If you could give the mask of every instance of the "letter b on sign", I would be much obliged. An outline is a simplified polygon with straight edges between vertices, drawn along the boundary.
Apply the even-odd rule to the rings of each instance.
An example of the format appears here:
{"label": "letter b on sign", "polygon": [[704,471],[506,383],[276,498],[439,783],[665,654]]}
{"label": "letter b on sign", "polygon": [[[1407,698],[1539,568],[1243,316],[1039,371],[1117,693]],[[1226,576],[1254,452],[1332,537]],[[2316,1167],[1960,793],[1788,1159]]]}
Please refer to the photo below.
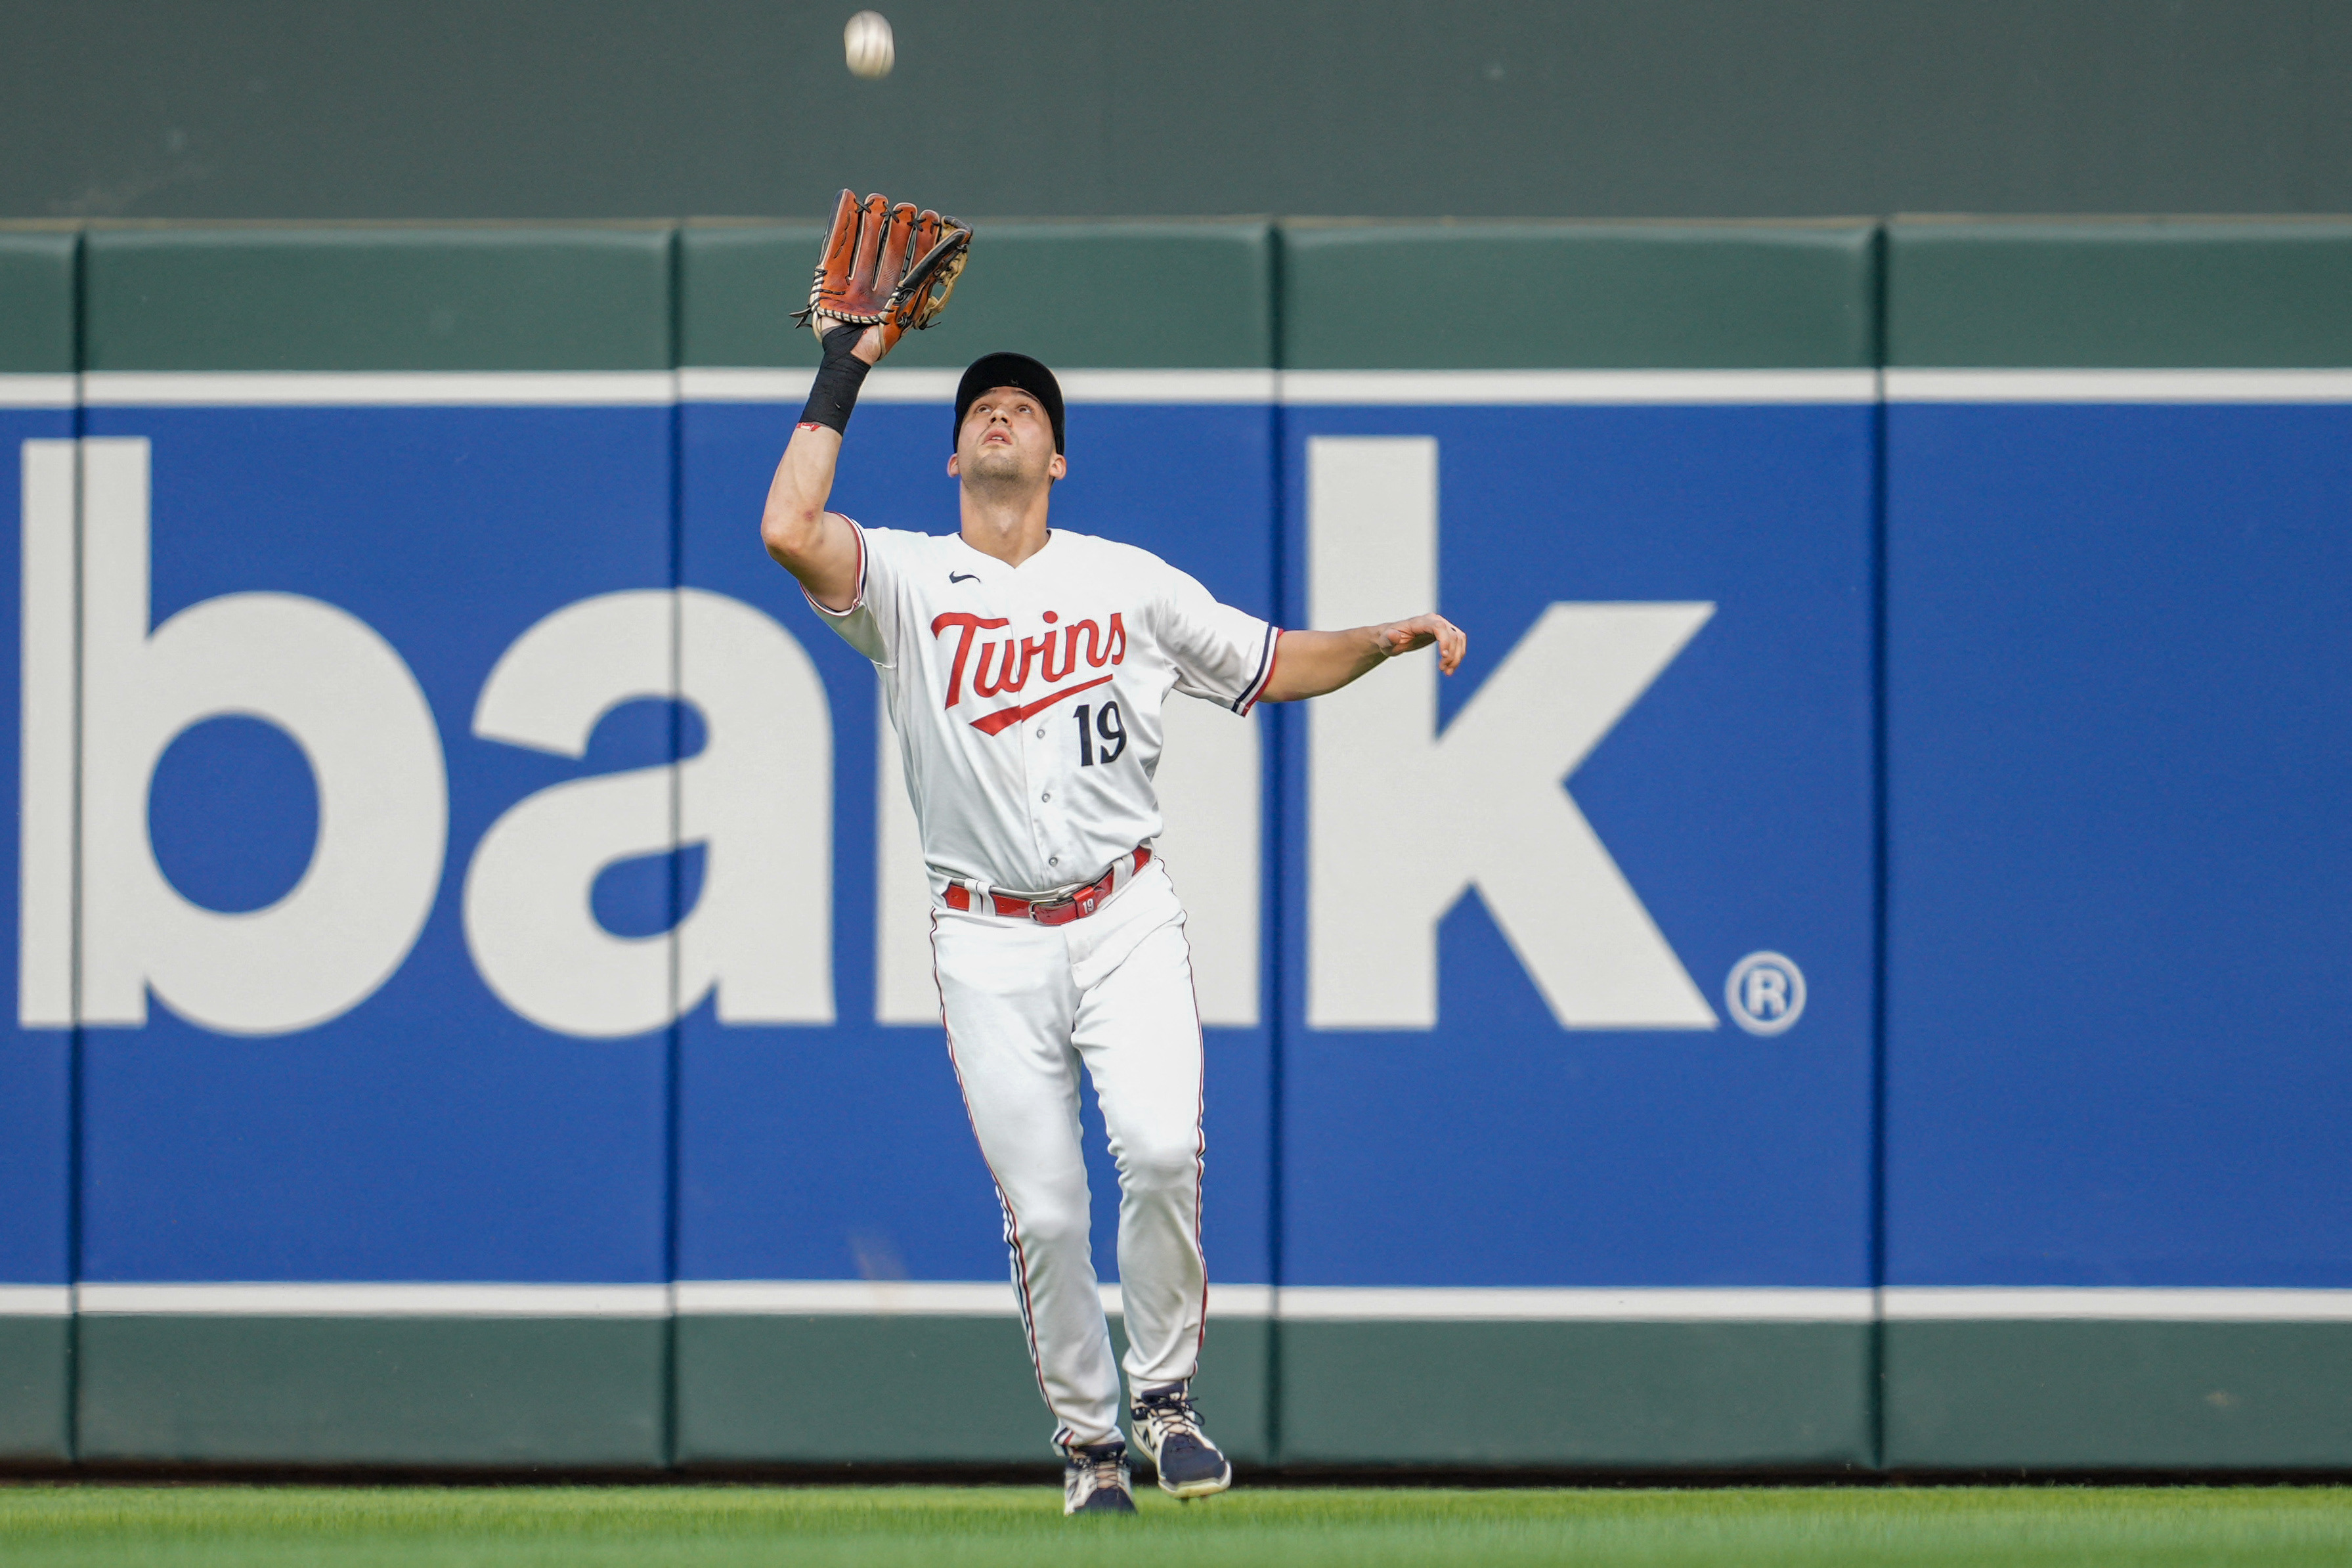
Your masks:
{"label": "letter b on sign", "polygon": [[[320,600],[268,592],[224,595],[190,606],[150,632],[149,443],[121,438],[26,444],[25,573],[26,618],[25,874],[19,1018],[30,1027],[72,1024],[71,860],[53,847],[71,843],[73,677],[80,669],[81,930],[80,1023],[143,1026],[148,988],[193,1023],[225,1033],[277,1034],[313,1027],[358,1005],[399,967],[422,928],[438,887],[446,828],[446,773],[437,731],[424,694],[398,653],[362,621]],[[148,786],[164,749],[191,725],[225,714],[256,718],[280,728],[300,746],[317,784],[320,825],[307,868],[290,893],[262,910],[228,914],[198,907],[174,889],[157,866],[147,831]],[[81,512],[79,646],[71,617],[76,497]]]}

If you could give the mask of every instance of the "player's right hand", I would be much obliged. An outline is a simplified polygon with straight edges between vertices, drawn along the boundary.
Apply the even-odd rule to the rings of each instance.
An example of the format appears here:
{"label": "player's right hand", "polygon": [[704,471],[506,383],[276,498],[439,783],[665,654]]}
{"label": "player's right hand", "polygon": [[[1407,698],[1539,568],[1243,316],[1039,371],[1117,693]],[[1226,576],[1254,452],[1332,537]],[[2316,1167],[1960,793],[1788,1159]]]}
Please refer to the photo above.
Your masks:
{"label": "player's right hand", "polygon": [[1456,671],[1466,650],[1466,637],[1453,624],[1436,614],[1430,613],[1380,626],[1374,635],[1384,658],[1437,645],[1442,673],[1450,676]]}

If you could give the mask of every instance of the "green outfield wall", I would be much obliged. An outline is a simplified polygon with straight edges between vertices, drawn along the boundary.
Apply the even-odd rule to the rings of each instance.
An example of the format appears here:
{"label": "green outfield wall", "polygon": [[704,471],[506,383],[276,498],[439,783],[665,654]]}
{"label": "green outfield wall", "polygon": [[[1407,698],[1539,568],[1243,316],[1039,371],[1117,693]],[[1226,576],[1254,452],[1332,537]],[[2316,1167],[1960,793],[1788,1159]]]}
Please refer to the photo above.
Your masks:
{"label": "green outfield wall", "polygon": [[[952,310],[936,327],[904,338],[889,362],[894,368],[960,368],[995,345],[1017,342],[1049,363],[1128,369],[1258,369],[1273,364],[1275,238],[1265,222],[1124,220],[1110,222],[1011,222],[988,226],[990,267],[968,269],[957,285]],[[786,312],[805,302],[805,277],[824,233],[821,225],[689,221],[680,231],[679,363],[689,366],[800,366],[810,346]],[[1041,297],[1055,300],[1058,308],[1041,318],[1032,306]]]}
{"label": "green outfield wall", "polygon": [[[0,1453],[9,1464],[57,1465],[72,1455],[72,1320],[67,1310],[71,1277],[71,1035],[16,1032],[0,1048]],[[76,275],[81,237],[70,225],[0,224],[0,480],[11,494],[6,511],[13,517],[20,484],[19,441],[71,436],[77,358]],[[16,686],[18,649],[0,654],[8,686]],[[8,745],[14,758],[18,725],[11,718]],[[0,854],[13,868],[19,851],[13,846]],[[9,916],[10,942],[15,941],[16,917]]]}
{"label": "green outfield wall", "polygon": [[[667,1457],[669,1330],[659,1312],[578,1318],[562,1312],[257,1311],[213,1308],[109,1312],[99,1299],[78,1320],[76,1455],[86,1459],[285,1464],[655,1466]],[[108,229],[88,234],[81,251],[83,368],[93,375],[164,378],[245,374],[488,377],[667,372],[671,363],[674,230],[653,225],[554,227]],[[491,454],[421,437],[394,458],[402,465],[466,465]],[[477,617],[498,590],[462,572],[446,586],[448,614]],[[668,561],[666,521],[645,517],[638,553],[657,582]],[[506,542],[533,576],[564,542],[521,534]],[[95,1205],[83,1255],[100,1268],[115,1230],[104,1203]],[[188,529],[206,549],[236,549],[234,523]],[[331,530],[349,500],[328,487],[312,527]],[[158,594],[176,592],[171,554],[158,552]],[[109,1142],[103,1111],[91,1152],[102,1173]],[[474,1194],[488,1207],[508,1201],[494,1181]],[[108,1037],[100,1034],[89,1047],[101,1063]],[[481,1094],[445,1082],[439,1093]],[[434,1136],[413,1122],[402,1137]]]}
{"label": "green outfield wall", "polygon": [[1888,213],[2331,212],[2352,206],[2352,116],[2343,100],[2352,17],[2324,0],[2119,0],[2095,5],[1781,0],[1768,8],[1670,0],[1634,6],[1584,0],[1198,0],[1185,7],[1043,5],[1011,26],[950,0],[896,0],[896,69],[876,81],[845,69],[842,12],[724,0],[674,13],[610,0],[456,19],[429,0],[248,0],[231,10],[156,11],[126,0],[28,10],[0,66],[0,216],[195,219],[551,218],[822,211],[842,184],[949,192],[965,216],[1274,213],[1413,216],[1776,217]]}
{"label": "green outfield wall", "polygon": [[[1428,1022],[1332,1022],[1304,937],[1320,740],[1302,712],[1262,711],[1220,826],[1251,841],[1257,1000],[1210,1005],[1210,1347],[1195,1390],[1229,1454],[1252,1467],[1593,1471],[2352,1470],[2352,1268],[2332,1116],[2352,1101],[2322,1026],[2329,915],[2265,912],[2273,893],[2334,887],[2345,844],[2308,800],[2333,788],[2343,408],[2352,403],[2352,221],[1421,222],[1261,218],[986,223],[943,326],[904,340],[858,414],[895,465],[858,484],[932,479],[953,371],[988,350],[1023,350],[1070,374],[1076,506],[1147,514],[1172,555],[1195,529],[1261,614],[1314,618],[1318,463],[1427,440],[1446,524],[1424,540],[1444,595],[1524,623],[1567,607],[1699,605],[1713,617],[1574,785],[1716,1023],[1571,1026],[1522,975],[1532,939],[1491,889],[1445,912],[1445,1005]],[[820,225],[717,218],[668,224],[0,227],[0,404],[21,594],[19,880],[45,853],[38,776],[38,460],[80,435],[79,487],[144,441],[152,624],[253,588],[341,605],[406,662],[443,749],[446,864],[378,993],[299,1030],[208,1028],[154,981],[144,1017],[39,1011],[37,934],[17,933],[21,1026],[0,1061],[0,1462],[631,1469],[1042,1463],[1047,1420],[937,1032],[890,999],[877,720],[862,664],[820,635],[750,530],[814,355],[794,328]],[[522,806],[704,754],[695,605],[726,597],[802,639],[817,697],[766,789],[808,820],[797,759],[827,782],[824,1004],[746,1019],[687,989],[700,837],[679,794],[560,892],[656,963],[644,1026],[548,1026],[489,959],[477,846]],[[493,714],[491,672],[566,616],[666,605],[567,656],[612,688],[531,730]],[[1727,966],[1789,931],[1816,994],[1805,1033],[1733,1029]],[[161,804],[150,851],[165,871],[237,888],[230,861]],[[1633,756],[1647,756],[1760,863],[1669,830]],[[161,752],[184,799],[235,808],[245,773]],[[2238,1014],[2145,1001],[2205,952]],[[107,936],[78,879],[68,923],[85,946]],[[1216,515],[1150,507],[1197,479]],[[877,522],[936,522],[944,489]]]}
{"label": "green outfield wall", "polygon": [[[2230,710],[2228,757],[2294,742],[2305,697],[2273,711],[2266,693],[2337,689],[2345,666],[2333,639],[2297,628],[2336,525],[2294,499],[2343,455],[2322,422],[2352,359],[2352,226],[2343,222],[1991,222],[1898,221],[1885,229],[1890,902],[1884,1462],[1897,1468],[2288,1467],[2341,1465],[2352,1430],[2352,1329],[2317,1299],[2193,1291],[2051,1291],[2053,1259],[2083,1285],[2148,1285],[2296,1274],[2285,1258],[2332,1252],[2332,1222],[2304,1230],[2279,1215],[2333,1207],[2323,1143],[2272,1120],[2274,1141],[2179,1122],[2172,1108],[2223,1104],[2245,1074],[2298,1082],[2327,1104],[2336,1091],[2303,1078],[2310,1037],[2282,1018],[2232,1041],[2223,1018],[2199,1014],[2169,1047],[2061,1005],[2002,1037],[1969,1022],[1967,973],[1993,956],[1979,933],[2051,896],[2000,849],[1998,772],[2085,827],[2129,805],[2143,764],[2163,770],[2183,798],[2143,806],[2185,825],[2219,782],[2192,758],[2200,732],[2147,718],[2149,702]],[[2047,862],[2053,879],[2113,891],[2108,905],[2052,927],[2047,952],[2073,985],[2110,997],[2135,984],[2125,928],[2162,910],[2172,963],[2260,963],[2296,944],[2292,910],[2314,867],[2271,861],[2222,805],[2203,849],[2264,880],[2282,919],[2247,922],[2242,898],[2137,877],[2146,861],[2092,829]],[[2138,761],[2091,760],[2056,774],[2029,732],[2095,722],[2131,714]],[[2119,1191],[2159,1146],[2173,1217],[2125,1219]],[[1951,708],[1980,714],[1987,748],[1970,754],[1926,734],[1927,714]],[[1958,563],[1983,558],[2020,586],[1998,626],[1975,636],[1989,587]],[[1940,471],[1990,526],[1970,539],[1954,533],[1958,514],[1919,481]],[[2079,1131],[2018,1139],[2016,1122],[2087,1111]],[[2275,579],[2246,564],[2262,540],[2284,544],[2296,564]],[[1985,1277],[1997,1255],[2015,1290],[1923,1289]],[[2034,492],[2062,494],[2065,531],[2017,502]],[[2129,650],[2127,674],[2084,655],[2082,635]],[[2152,494],[2173,487],[2194,499],[2151,529]],[[2057,404],[2035,420],[2003,412],[2017,398]],[[2279,1200],[2311,1181],[2316,1209]],[[1978,901],[1990,865],[2001,907]]]}
{"label": "green outfield wall", "polygon": [[[1610,397],[1612,378],[1718,373],[1865,371],[1874,363],[1876,231],[1871,225],[1292,223],[1283,226],[1282,364],[1304,386],[1367,384],[1502,371],[1535,397]],[[1596,1467],[1834,1467],[1870,1463],[1871,1331],[1867,1321],[1481,1321],[1471,1303],[1458,1316],[1375,1321],[1300,1315],[1280,1322],[1279,1428],[1284,1459],[1302,1463]],[[1306,1146],[1325,1100],[1353,1069],[1335,1063],[1330,1085],[1308,1078],[1319,1055],[1302,1034],[1291,1062],[1293,1147]],[[1295,1163],[1285,1223],[1309,1236],[1355,1199],[1315,1176],[1315,1156]],[[1814,1219],[1862,1248],[1860,1163],[1847,1167],[1853,1206]],[[1541,307],[1465,312],[1440,307],[1474,277],[1481,294]],[[1363,417],[1297,408],[1301,424],[1329,418],[1334,432],[1419,426]],[[1861,495],[1844,521],[1857,559],[1867,545],[1867,506]],[[1438,1051],[1476,1051],[1475,1040],[1440,1022]],[[1475,513],[1467,527],[1498,534],[1506,521]],[[1663,437],[1668,464],[1685,456],[1680,433]],[[1848,1065],[1866,1072],[1866,1050]]]}
{"label": "green outfield wall", "polygon": [[[1859,223],[1757,224],[1451,222],[1437,224],[1294,221],[1284,225],[1283,364],[1287,369],[1700,370],[1870,367],[1876,354],[1875,226]],[[1497,308],[1465,308],[1452,297],[1470,276]]]}

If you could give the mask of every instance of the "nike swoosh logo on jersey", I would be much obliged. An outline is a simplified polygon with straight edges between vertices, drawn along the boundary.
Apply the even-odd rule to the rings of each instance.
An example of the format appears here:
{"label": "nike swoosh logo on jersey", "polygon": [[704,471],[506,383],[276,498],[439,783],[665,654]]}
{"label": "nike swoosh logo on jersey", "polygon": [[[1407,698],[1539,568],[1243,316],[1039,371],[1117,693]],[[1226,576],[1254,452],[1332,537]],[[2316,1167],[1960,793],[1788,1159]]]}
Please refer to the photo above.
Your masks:
{"label": "nike swoosh logo on jersey", "polygon": [[978,581],[977,574],[959,574],[951,572],[949,579],[951,584],[966,581]]}
{"label": "nike swoosh logo on jersey", "polygon": [[985,734],[993,735],[1033,716],[1065,698],[1110,681],[1115,677],[1106,675],[1062,689],[1021,707],[998,710],[971,722],[972,726]]}

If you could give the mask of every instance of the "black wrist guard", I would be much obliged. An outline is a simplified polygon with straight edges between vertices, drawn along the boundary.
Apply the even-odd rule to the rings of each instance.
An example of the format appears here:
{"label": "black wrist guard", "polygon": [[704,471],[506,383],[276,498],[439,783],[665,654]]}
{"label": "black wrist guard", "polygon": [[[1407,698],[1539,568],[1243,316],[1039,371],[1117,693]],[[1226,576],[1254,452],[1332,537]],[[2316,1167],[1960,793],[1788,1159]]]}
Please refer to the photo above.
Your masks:
{"label": "black wrist guard", "polygon": [[828,331],[823,338],[824,356],[801,417],[802,424],[820,425],[844,434],[863,382],[870,367],[852,353],[866,329],[857,324],[844,324]]}

